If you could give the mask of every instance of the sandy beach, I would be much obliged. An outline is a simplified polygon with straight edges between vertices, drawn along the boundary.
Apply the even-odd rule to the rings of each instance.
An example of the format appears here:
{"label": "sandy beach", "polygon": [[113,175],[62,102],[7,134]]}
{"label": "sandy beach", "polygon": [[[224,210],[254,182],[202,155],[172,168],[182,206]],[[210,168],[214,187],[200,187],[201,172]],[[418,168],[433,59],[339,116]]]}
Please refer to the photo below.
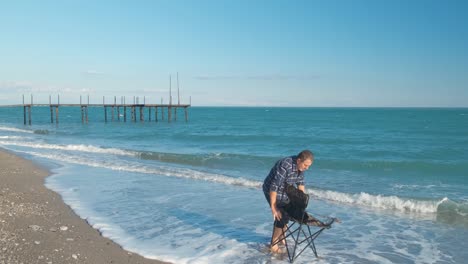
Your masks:
{"label": "sandy beach", "polygon": [[44,180],[50,173],[46,170],[41,168],[30,161],[26,160],[0,149],[0,264],[27,263],[143,263],[164,263],[159,261],[146,259],[137,254],[126,251],[112,241],[103,237],[84,220],[79,217],[64,203],[59,195],[43,186]]}

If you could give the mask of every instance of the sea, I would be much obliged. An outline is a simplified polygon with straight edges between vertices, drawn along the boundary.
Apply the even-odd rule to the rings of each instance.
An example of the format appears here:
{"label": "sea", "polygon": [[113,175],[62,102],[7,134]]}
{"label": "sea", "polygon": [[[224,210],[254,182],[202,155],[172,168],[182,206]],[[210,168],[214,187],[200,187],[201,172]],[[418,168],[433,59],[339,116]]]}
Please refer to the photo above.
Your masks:
{"label": "sea", "polygon": [[123,122],[123,111],[114,112],[114,121],[108,108],[106,123],[103,108],[89,108],[89,123],[82,123],[80,108],[60,107],[59,124],[51,123],[49,107],[32,107],[32,125],[23,125],[23,107],[0,108],[0,147],[33,161],[49,169],[52,175],[46,179],[46,186],[61,195],[66,204],[104,236],[110,238],[125,249],[148,258],[177,263],[288,263],[287,257],[268,253],[272,229],[272,215],[261,188],[264,179],[277,159],[296,154],[307,148],[315,154],[314,163],[305,174],[306,192],[311,196],[307,212],[319,218],[336,217],[342,221],[326,229],[315,240],[318,258],[308,248],[294,263],[468,263],[468,108],[309,108],[243,107],[189,107],[187,122],[182,109],[177,114],[177,120],[168,121],[166,112],[163,120],[159,110],[158,121],[145,110],[144,121],[132,122],[128,108],[127,121]]}

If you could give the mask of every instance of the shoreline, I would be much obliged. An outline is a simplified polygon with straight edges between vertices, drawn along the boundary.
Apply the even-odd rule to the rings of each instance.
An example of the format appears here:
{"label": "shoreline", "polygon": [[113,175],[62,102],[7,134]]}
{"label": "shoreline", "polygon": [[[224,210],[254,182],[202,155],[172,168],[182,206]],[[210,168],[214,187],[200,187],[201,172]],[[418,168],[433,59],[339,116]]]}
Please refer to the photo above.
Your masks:
{"label": "shoreline", "polygon": [[90,226],[86,221],[78,216],[69,206],[65,204],[60,195],[44,186],[44,179],[50,176],[50,172],[31,161],[18,156],[0,147],[0,264],[9,263],[45,263],[49,264],[58,263],[127,263],[160,264],[165,262],[145,258],[135,253],[127,251],[111,240],[102,236],[99,231]]}

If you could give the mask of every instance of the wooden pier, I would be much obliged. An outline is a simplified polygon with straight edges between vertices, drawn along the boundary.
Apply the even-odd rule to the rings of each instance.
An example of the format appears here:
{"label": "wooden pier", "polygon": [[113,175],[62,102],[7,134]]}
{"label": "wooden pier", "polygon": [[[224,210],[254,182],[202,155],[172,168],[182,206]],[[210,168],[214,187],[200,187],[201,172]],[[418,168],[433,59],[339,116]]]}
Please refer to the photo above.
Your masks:
{"label": "wooden pier", "polygon": [[[60,99],[59,95],[56,104],[51,103],[51,99],[49,95],[49,104],[42,104],[38,103],[34,104],[32,94],[30,104],[24,103],[24,95],[23,98],[23,104],[11,105],[5,105],[0,107],[23,107],[23,113],[24,125],[32,125],[32,107],[50,107],[50,119],[51,123],[59,124],[59,108],[66,107],[75,107],[81,109],[81,119],[82,123],[88,123],[89,121],[88,109],[91,107],[103,107],[104,111],[104,121],[108,123],[108,111],[112,112],[110,122],[121,121],[121,117],[123,117],[123,122],[127,122],[127,109],[130,108],[130,118],[132,122],[144,122],[145,120],[144,114],[147,109],[148,115],[148,121],[152,121],[152,113],[154,110],[154,121],[158,123],[158,108],[160,111],[160,119],[165,121],[164,114],[164,109],[166,109],[167,117],[167,122],[176,121],[177,119],[177,109],[184,109],[185,121],[188,122],[188,109],[191,105],[191,101],[190,104],[172,104],[170,99],[168,104],[163,104],[161,98],[161,104],[146,104],[144,99],[144,103],[140,104],[138,98],[134,97],[134,102],[128,105],[125,101],[125,97],[121,97],[121,103],[116,103],[116,97],[114,97],[114,103],[105,103],[105,97],[103,97],[103,104],[89,104],[89,95],[87,103],[83,104],[81,98],[79,104],[60,104]],[[139,116],[137,118],[137,112],[139,112]],[[171,116],[173,112],[175,116]],[[121,113],[123,110],[123,116]]]}

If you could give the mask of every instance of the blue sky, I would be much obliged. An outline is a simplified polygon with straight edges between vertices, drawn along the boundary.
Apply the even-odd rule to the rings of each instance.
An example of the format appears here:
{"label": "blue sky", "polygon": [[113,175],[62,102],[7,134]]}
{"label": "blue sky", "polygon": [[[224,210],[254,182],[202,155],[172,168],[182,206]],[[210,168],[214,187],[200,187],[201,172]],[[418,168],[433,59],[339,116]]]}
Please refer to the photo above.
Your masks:
{"label": "blue sky", "polygon": [[[167,102],[169,93],[169,76],[172,75],[172,90],[177,91],[175,76],[179,73],[181,103],[188,103],[191,95],[193,106],[369,106],[396,107],[405,106],[468,107],[468,1],[386,1],[380,0],[356,1],[203,1],[24,1],[0,1],[0,104],[21,103],[23,93],[28,97],[33,93],[35,102],[47,103],[50,94],[55,99],[59,93],[61,102],[78,103],[80,95],[90,97],[91,103],[101,102],[104,95],[109,103],[115,97],[127,96],[127,102],[134,100],[132,96],[146,97],[147,103]],[[173,102],[177,102],[177,94],[173,92]]]}

